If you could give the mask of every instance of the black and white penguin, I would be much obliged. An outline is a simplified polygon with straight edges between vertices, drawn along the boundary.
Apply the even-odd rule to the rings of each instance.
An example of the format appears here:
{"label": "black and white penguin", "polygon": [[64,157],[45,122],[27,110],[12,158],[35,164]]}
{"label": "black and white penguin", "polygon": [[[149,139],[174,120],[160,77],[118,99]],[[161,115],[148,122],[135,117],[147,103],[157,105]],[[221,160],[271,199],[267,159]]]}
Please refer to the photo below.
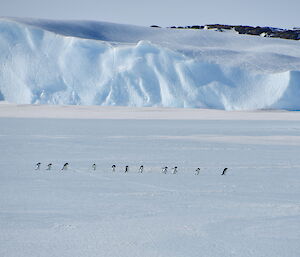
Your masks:
{"label": "black and white penguin", "polygon": [[47,169],[45,170],[51,170],[52,166],[52,163],[50,163],[47,165]]}
{"label": "black and white penguin", "polygon": [[96,168],[96,166],[95,162],[92,166],[92,168],[95,172]]}
{"label": "black and white penguin", "polygon": [[116,166],[117,165],[112,165],[112,172],[115,172]]}
{"label": "black and white penguin", "polygon": [[35,170],[40,170],[41,163],[39,161],[36,165]]}
{"label": "black and white penguin", "polygon": [[224,169],[221,175],[225,175],[228,168],[224,168]]}
{"label": "black and white penguin", "polygon": [[171,173],[176,174],[178,172],[177,168],[179,167],[175,166],[173,169],[173,172]]}
{"label": "black and white penguin", "polygon": [[144,168],[142,164],[139,169],[139,173],[143,173],[143,170]]}
{"label": "black and white penguin", "polygon": [[197,168],[194,173],[195,175],[199,175],[200,171],[200,168]]}
{"label": "black and white penguin", "polygon": [[162,168],[162,173],[166,174],[167,172],[168,167],[166,166]]}
{"label": "black and white penguin", "polygon": [[61,170],[67,170],[69,164],[67,163],[65,163],[62,168]]}
{"label": "black and white penguin", "polygon": [[125,166],[125,173],[128,173],[129,171],[129,166]]}

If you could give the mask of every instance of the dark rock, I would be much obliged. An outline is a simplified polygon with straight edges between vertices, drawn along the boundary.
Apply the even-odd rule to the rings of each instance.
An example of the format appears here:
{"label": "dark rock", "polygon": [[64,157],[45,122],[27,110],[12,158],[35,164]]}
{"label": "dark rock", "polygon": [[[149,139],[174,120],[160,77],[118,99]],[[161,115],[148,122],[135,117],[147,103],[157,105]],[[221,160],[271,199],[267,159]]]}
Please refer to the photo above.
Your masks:
{"label": "dark rock", "polygon": [[206,25],[205,25],[207,29],[217,29],[221,30],[225,29],[229,30],[233,28],[234,27],[230,25],[216,24],[208,24]]}
{"label": "dark rock", "polygon": [[248,34],[249,31],[253,29],[254,29],[254,27],[248,26],[244,26],[238,25],[240,26],[233,26],[233,27],[235,30],[236,31],[240,34]]}
{"label": "dark rock", "polygon": [[267,36],[272,37],[285,39],[298,40],[300,39],[300,31],[290,30],[285,30],[287,31],[282,31],[274,32]]}
{"label": "dark rock", "polygon": [[194,25],[190,27],[192,28],[190,29],[203,29],[204,27],[205,26]]}

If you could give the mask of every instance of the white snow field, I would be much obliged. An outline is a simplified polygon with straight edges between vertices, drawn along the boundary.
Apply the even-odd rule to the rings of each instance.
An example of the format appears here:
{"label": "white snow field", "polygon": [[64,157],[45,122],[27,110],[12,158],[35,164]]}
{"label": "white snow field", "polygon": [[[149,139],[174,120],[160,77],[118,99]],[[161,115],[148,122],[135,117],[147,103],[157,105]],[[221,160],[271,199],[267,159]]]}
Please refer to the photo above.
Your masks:
{"label": "white snow field", "polygon": [[0,22],[0,99],[13,103],[40,104],[102,105],[132,106],[185,107],[209,108],[231,110],[278,109],[293,110],[300,110],[300,41],[296,41],[200,30],[159,29],[101,22],[83,21],[58,21],[18,18],[9,18],[1,17]]}
{"label": "white snow field", "polygon": [[[85,107],[29,106],[12,106],[1,104],[0,112],[0,257],[72,257],[76,256],[135,257],[197,257],[201,256],[218,257],[300,257],[300,251],[300,112],[236,112],[214,111],[204,115],[205,110],[191,109],[186,110],[153,108]],[[60,171],[65,161],[70,164],[68,170]],[[161,169],[164,165],[169,167],[168,174],[162,174]],[[42,162],[41,170],[34,170],[36,162]],[[178,166],[178,174],[170,174],[173,166]],[[219,175],[226,166],[229,170],[225,176]],[[144,165],[144,173],[138,174],[139,165]],[[192,174],[197,167],[201,168],[199,176]],[[50,162],[54,164],[51,171],[45,170]],[[116,172],[110,171],[113,164],[117,165]],[[125,165],[129,165],[129,173],[124,173]],[[97,163],[97,170],[92,170],[92,163]],[[40,117],[35,114],[36,109],[41,109]],[[60,119],[51,116],[55,111]]]}

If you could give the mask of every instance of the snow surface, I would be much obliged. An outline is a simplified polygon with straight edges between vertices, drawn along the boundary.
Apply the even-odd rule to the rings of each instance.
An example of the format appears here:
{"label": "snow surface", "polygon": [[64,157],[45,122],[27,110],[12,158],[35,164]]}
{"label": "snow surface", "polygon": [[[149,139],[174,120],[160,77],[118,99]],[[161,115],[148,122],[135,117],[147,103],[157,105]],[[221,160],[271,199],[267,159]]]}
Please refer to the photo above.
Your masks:
{"label": "snow surface", "polygon": [[0,18],[0,100],[16,103],[92,105],[187,107],[211,108],[231,110],[277,109],[300,110],[300,51],[299,42],[287,40],[240,35],[203,30],[182,30],[150,28],[101,22],[83,21],[59,21],[13,18]]}
{"label": "snow surface", "polygon": [[[188,109],[168,119],[145,119],[150,111],[153,118],[156,110],[158,117],[168,116],[175,109],[143,109],[103,107],[77,107],[71,112],[70,107],[42,106],[22,106],[0,105],[0,257],[72,257],[76,256],[137,257],[190,257],[194,256],[227,257],[296,257],[300,256],[300,161],[299,157],[300,137],[300,118],[298,112],[275,112],[279,116],[274,120],[273,112],[234,112],[212,111],[213,120],[209,119],[210,115],[202,115],[202,119],[184,120],[183,116],[192,117],[196,110]],[[80,115],[88,114],[89,109],[93,111],[113,113],[114,119],[81,119]],[[32,118],[39,107],[43,107],[42,114],[64,112],[65,118]],[[166,165],[170,167],[178,166],[178,174],[161,174],[161,167]],[[125,114],[132,112],[145,114],[131,119]],[[60,171],[64,162],[70,162],[68,171]],[[138,165],[145,165],[144,174],[138,174]],[[40,172],[33,169],[39,160],[42,164]],[[53,170],[46,171],[46,164],[53,162]],[[201,168],[199,176],[192,175],[197,166]],[[26,118],[15,118],[19,112],[27,114]],[[230,168],[225,176],[220,175],[224,167]],[[117,171],[112,174],[110,166],[117,164]],[[124,174],[124,165],[129,165],[129,174]],[[73,120],[73,112],[83,112]],[[92,165],[95,161],[98,170],[92,171]],[[259,119],[261,113],[266,119]],[[252,119],[255,113],[258,119]]]}
{"label": "snow surface", "polygon": [[55,105],[31,105],[0,103],[0,117],[12,118],[48,118],[71,119],[141,119],[145,120],[149,119],[154,120],[231,120],[281,120],[296,121],[300,120],[300,112],[294,112],[278,110],[274,111],[261,110],[255,111],[234,111],[228,112],[223,110],[187,108],[172,108],[150,107],[129,107],[107,106],[75,106],[69,105],[65,106]]}

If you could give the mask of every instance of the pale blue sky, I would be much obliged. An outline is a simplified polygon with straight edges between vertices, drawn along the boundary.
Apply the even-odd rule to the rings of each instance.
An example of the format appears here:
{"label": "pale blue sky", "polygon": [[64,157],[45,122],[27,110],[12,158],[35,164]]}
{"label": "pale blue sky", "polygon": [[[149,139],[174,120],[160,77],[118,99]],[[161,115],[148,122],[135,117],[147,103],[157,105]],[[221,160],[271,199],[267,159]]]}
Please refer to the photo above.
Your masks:
{"label": "pale blue sky", "polygon": [[32,17],[56,19],[60,19],[95,20],[148,26],[154,24],[163,26],[180,25],[200,25],[212,23],[254,25],[290,28],[295,26],[300,27],[300,0],[273,1],[271,0],[251,0],[247,1],[241,0],[208,0],[204,1],[190,0],[180,1],[172,0],[153,0],[149,1],[135,0],[111,0],[109,1],[85,0],[0,0],[0,16]]}

